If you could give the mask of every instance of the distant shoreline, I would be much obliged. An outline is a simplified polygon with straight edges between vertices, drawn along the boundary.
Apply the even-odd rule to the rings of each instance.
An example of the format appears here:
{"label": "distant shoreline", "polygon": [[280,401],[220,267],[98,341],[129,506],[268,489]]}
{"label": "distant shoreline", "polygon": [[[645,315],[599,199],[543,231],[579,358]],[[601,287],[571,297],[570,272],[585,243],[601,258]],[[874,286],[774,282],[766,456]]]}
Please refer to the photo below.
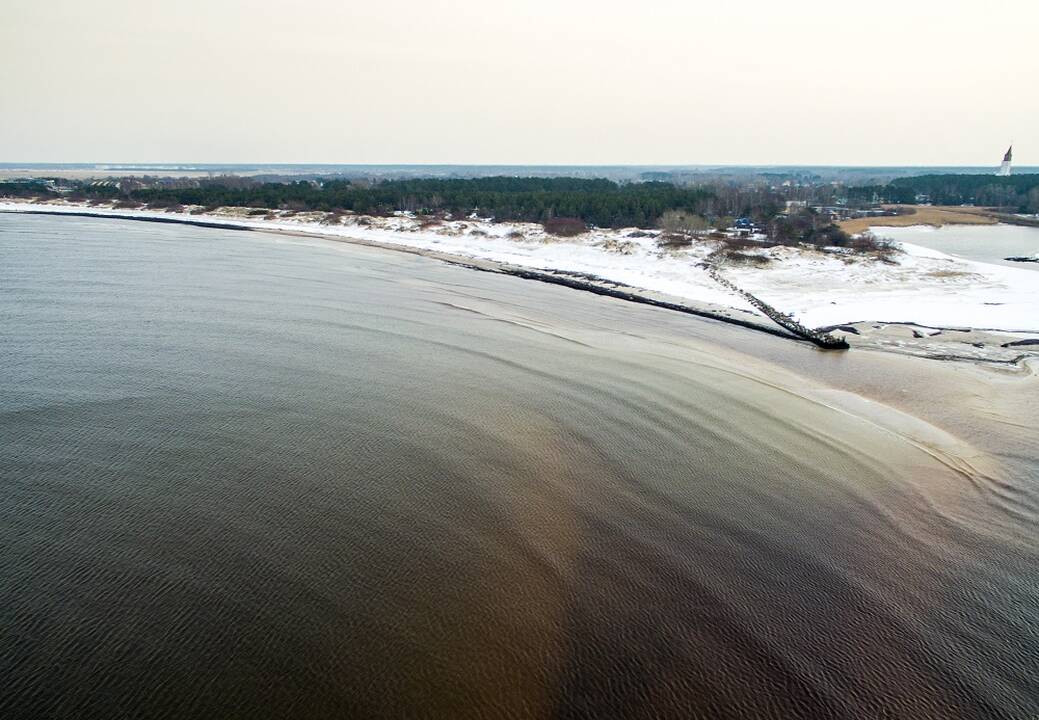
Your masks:
{"label": "distant shoreline", "polygon": [[[40,204],[18,203],[19,207],[0,208],[1,213],[92,218],[190,225],[203,228],[261,232],[334,241],[418,255],[454,265],[567,287],[625,301],[653,306],[745,328],[789,340],[810,341],[789,333],[766,318],[739,308],[726,306],[634,286],[592,273],[520,265],[495,259],[454,253],[399,241],[405,234],[383,231],[374,232],[363,226],[343,226],[323,232],[324,227],[315,222],[301,222],[297,228],[250,218],[195,216],[184,213],[143,214],[138,211],[113,212],[110,208],[57,205],[52,209]],[[1013,343],[1034,336],[1030,331],[948,327],[922,324],[910,318],[880,321],[866,317],[824,326],[823,330],[846,334],[854,349],[876,350],[933,359],[1016,366],[1037,354],[1031,351],[1023,352]],[[387,241],[380,237],[385,232]]]}
{"label": "distant shoreline", "polygon": [[763,322],[735,317],[726,313],[727,309],[721,306],[713,307],[682,298],[669,298],[658,293],[629,287],[591,276],[580,278],[574,275],[545,272],[492,260],[480,259],[376,241],[280,228],[257,228],[229,222],[196,220],[182,216],[170,217],[138,216],[99,212],[55,211],[32,209],[13,211],[0,209],[0,213],[111,219],[170,224],[180,224],[213,229],[261,232],[334,241],[417,255],[478,271],[504,274],[524,279],[563,286],[603,296],[656,307],[734,325],[785,339],[812,344],[808,340]]}
{"label": "distant shoreline", "polygon": [[223,229],[239,231],[254,231],[256,228],[217,221],[196,220],[180,215],[167,217],[147,216],[139,216],[100,212],[74,211],[67,212],[32,209],[28,210],[0,210],[1,213],[16,214],[23,214],[111,219],[158,223],[186,225],[216,229]]}

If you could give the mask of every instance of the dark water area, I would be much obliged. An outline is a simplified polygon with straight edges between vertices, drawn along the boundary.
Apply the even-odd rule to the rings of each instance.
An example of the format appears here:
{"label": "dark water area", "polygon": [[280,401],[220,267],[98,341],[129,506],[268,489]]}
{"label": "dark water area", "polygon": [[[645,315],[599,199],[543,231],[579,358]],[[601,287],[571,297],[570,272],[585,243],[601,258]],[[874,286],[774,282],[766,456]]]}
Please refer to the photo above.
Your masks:
{"label": "dark water area", "polygon": [[108,220],[0,215],[0,717],[93,718],[132,717],[445,717],[449,718],[776,717],[1028,718],[1039,715],[1039,463],[1029,422],[978,420],[977,443],[1004,442],[991,459],[934,439],[826,393],[821,382],[847,363],[886,368],[863,353],[843,358],[722,324],[402,254],[317,240]]}

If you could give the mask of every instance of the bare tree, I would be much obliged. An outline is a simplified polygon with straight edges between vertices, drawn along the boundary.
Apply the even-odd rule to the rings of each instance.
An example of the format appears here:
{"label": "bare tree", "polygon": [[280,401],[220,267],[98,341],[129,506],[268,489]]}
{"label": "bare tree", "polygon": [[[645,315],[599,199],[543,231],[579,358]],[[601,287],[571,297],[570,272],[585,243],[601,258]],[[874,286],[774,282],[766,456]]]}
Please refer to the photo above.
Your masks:
{"label": "bare tree", "polygon": [[706,232],[711,227],[706,219],[701,216],[678,210],[671,210],[664,213],[658,222],[660,228],[669,233],[679,233],[687,235],[692,235]]}

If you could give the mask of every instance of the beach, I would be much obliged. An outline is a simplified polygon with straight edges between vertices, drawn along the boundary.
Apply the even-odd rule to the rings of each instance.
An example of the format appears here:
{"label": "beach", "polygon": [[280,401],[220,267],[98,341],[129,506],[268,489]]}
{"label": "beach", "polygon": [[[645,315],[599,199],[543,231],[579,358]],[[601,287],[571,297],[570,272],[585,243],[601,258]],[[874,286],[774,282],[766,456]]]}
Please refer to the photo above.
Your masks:
{"label": "beach", "polygon": [[[762,265],[731,264],[720,267],[725,278],[808,326],[831,328],[855,347],[938,358],[1018,364],[1033,356],[1035,347],[1026,343],[1039,333],[1039,299],[1030,270],[973,262],[904,242],[890,261],[782,247],[756,251],[768,261]],[[369,217],[322,213],[283,213],[235,208],[201,212],[128,209],[60,203],[0,202],[0,211],[74,213],[205,224],[221,227],[303,234],[418,253],[484,270],[512,273],[686,309],[694,313],[789,335],[752,305],[712,278],[708,265],[715,246],[706,241],[678,252],[660,250],[653,230],[594,230],[579,238],[548,238],[540,226],[517,223],[491,223],[477,219],[431,224],[412,216]]]}

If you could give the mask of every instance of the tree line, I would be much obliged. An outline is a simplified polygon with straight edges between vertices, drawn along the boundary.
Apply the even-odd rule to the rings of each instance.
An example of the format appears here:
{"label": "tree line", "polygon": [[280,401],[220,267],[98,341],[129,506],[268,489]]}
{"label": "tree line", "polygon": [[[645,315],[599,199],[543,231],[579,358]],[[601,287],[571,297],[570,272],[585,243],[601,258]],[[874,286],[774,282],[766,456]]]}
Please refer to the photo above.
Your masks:
{"label": "tree line", "polygon": [[[666,210],[679,209],[697,212],[712,195],[709,189],[677,186],[659,182],[619,184],[603,179],[488,177],[469,179],[427,179],[395,180],[372,183],[342,181],[240,184],[235,186],[222,182],[205,182],[189,187],[156,186],[132,189],[124,194],[125,199],[156,206],[197,205],[206,207],[233,206],[304,211],[349,211],[364,214],[385,214],[397,211],[411,211],[423,214],[449,214],[455,218],[472,214],[504,221],[544,222],[559,217],[577,218],[588,224],[603,227],[651,226]],[[112,196],[111,188],[88,187],[80,188],[84,195]]]}
{"label": "tree line", "polygon": [[379,215],[408,210],[421,215],[460,217],[476,216],[495,220],[542,223],[551,234],[577,235],[589,226],[609,228],[634,227],[660,227],[670,234],[687,234],[714,228],[725,230],[738,218],[747,218],[783,242],[818,242],[844,239],[827,217],[806,212],[805,217],[789,218],[782,214],[784,196],[774,188],[728,183],[683,186],[657,181],[618,183],[610,180],[560,177],[489,177],[462,179],[414,179],[371,182],[339,180],[279,182],[266,182],[238,176],[205,179],[129,178],[103,182],[76,182],[62,187],[60,192],[42,182],[0,184],[0,195],[24,197],[63,197],[76,201],[112,200],[125,207],[181,208],[186,205],[213,208],[229,206],[274,210],[340,212]]}
{"label": "tree line", "polygon": [[888,185],[887,197],[908,198],[908,202],[914,202],[917,196],[925,196],[930,203],[941,205],[955,205],[970,204],[1008,208],[1020,212],[1039,213],[1039,174],[1025,174],[1002,177],[992,175],[932,174],[892,180]]}

